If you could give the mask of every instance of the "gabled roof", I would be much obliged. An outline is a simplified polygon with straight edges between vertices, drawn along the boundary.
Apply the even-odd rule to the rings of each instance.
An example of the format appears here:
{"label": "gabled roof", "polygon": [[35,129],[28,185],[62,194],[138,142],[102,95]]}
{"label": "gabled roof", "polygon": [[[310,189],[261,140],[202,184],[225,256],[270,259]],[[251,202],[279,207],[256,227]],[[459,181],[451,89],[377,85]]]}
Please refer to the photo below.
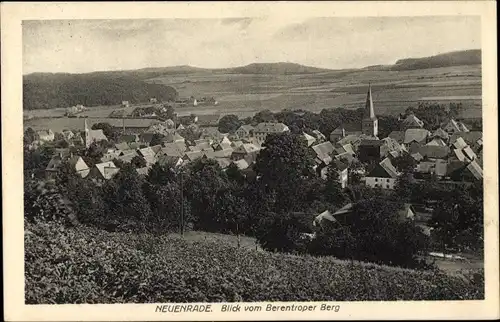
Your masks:
{"label": "gabled roof", "polygon": [[160,155],[165,155],[175,157],[175,156],[180,157],[182,157],[184,153],[178,145],[174,143],[166,143],[160,150],[158,153]]}
{"label": "gabled roof", "polygon": [[88,130],[87,139],[88,137],[89,142],[97,142],[105,140],[107,141],[107,137],[104,134],[102,129],[97,129],[99,130]]}
{"label": "gabled roof", "polygon": [[469,159],[465,156],[465,155],[461,149],[456,149],[452,150],[454,151],[456,158],[460,161],[464,162]]}
{"label": "gabled roof", "polygon": [[231,160],[228,158],[215,158],[216,161],[222,169],[226,169],[231,164]]}
{"label": "gabled roof", "polygon": [[409,114],[403,122],[404,126],[407,128],[414,127],[418,128],[422,128],[424,125],[424,123],[413,114]]}
{"label": "gabled roof", "polygon": [[431,135],[434,137],[438,137],[447,140],[449,138],[449,134],[441,128],[439,128]]}
{"label": "gabled roof", "polygon": [[138,135],[134,134],[129,134],[125,135],[121,135],[118,141],[121,142],[129,143],[133,142],[137,142],[138,138]]}
{"label": "gabled roof", "polygon": [[467,168],[477,180],[482,180],[483,178],[483,173],[482,169],[477,162],[473,161],[467,165]]}
{"label": "gabled roof", "polygon": [[104,179],[111,179],[119,170],[112,161],[101,163],[95,165],[95,166]]}
{"label": "gabled roof", "polygon": [[392,131],[388,136],[388,137],[393,139],[397,141],[397,142],[401,144],[402,143],[405,141],[405,132],[403,131]]}
{"label": "gabled roof", "polygon": [[417,161],[421,161],[423,158],[423,156],[418,152],[411,154],[411,157]]}
{"label": "gabled roof", "polygon": [[203,114],[201,115],[197,115],[198,121],[197,119],[197,124],[202,125],[208,125],[206,126],[213,125],[217,125],[219,120],[221,116],[220,114]]}
{"label": "gabled roof", "polygon": [[249,163],[244,159],[240,159],[242,160],[234,161],[232,162],[239,168],[237,169],[243,170],[247,169],[249,167]]}
{"label": "gabled roof", "polygon": [[359,147],[365,146],[376,147],[380,147],[383,143],[383,142],[376,140],[361,140],[360,144],[359,142]]}
{"label": "gabled roof", "polygon": [[186,152],[184,157],[190,161],[193,161],[203,156],[203,153],[200,151],[188,151],[190,152]]}
{"label": "gabled roof", "polygon": [[386,158],[380,162],[367,176],[368,177],[390,178],[396,179],[398,175],[396,168],[393,166],[389,158]]}
{"label": "gabled roof", "polygon": [[161,155],[158,159],[157,163],[162,166],[173,165],[175,166],[176,165],[180,162],[182,161],[182,159],[180,156],[175,156]]}
{"label": "gabled roof", "polygon": [[128,144],[126,143],[128,142],[123,142],[115,144],[115,148],[118,150],[125,151],[125,150],[129,150],[130,148]]}
{"label": "gabled roof", "polygon": [[450,136],[450,140],[449,142],[450,144],[454,144],[457,140],[458,138],[462,138],[467,144],[471,145],[475,144],[478,140],[482,139],[483,135],[481,131],[473,131],[469,132],[458,132],[454,133]]}
{"label": "gabled roof", "polygon": [[245,124],[243,125],[242,125],[238,128],[236,132],[243,131],[248,133],[255,128],[251,125],[249,124]]}
{"label": "gabled roof", "polygon": [[313,222],[313,226],[317,226],[320,225],[323,220],[326,220],[333,223],[337,222],[337,221],[331,213],[330,211],[326,210],[325,211],[319,214],[314,218]]}
{"label": "gabled roof", "polygon": [[149,167],[145,166],[147,167],[137,168],[136,171],[140,176],[144,176],[148,175],[148,174],[150,167]]}
{"label": "gabled roof", "polygon": [[425,145],[430,146],[447,146],[447,145],[441,138],[437,137],[430,141]]}
{"label": "gabled roof", "polygon": [[304,132],[303,135],[303,136],[305,139],[307,143],[307,146],[311,146],[316,140],[314,137]]}
{"label": "gabled roof", "polygon": [[425,158],[441,159],[445,159],[450,153],[450,148],[446,146],[441,146],[427,145],[425,146],[421,146],[418,150],[419,153]]}
{"label": "gabled roof", "polygon": [[348,204],[337,210],[333,215],[334,216],[350,214],[351,213],[353,208],[353,204],[352,203],[348,203]]}
{"label": "gabled roof", "polygon": [[477,158],[477,156],[472,149],[468,146],[466,147],[462,150],[464,154],[469,158],[467,159],[473,160]]}
{"label": "gabled roof", "polygon": [[182,124],[179,124],[178,128],[177,126],[177,130],[184,130],[185,128]]}
{"label": "gabled roof", "polygon": [[233,148],[237,148],[242,145],[243,145],[243,142],[239,140],[237,141],[233,141],[231,145],[232,145]]}
{"label": "gabled roof", "polygon": [[134,157],[138,155],[136,152],[136,150],[132,150],[130,151],[124,151],[127,152],[123,155],[116,158],[124,162],[129,163],[131,162]]}
{"label": "gabled roof", "polygon": [[282,123],[263,122],[258,124],[254,127],[254,132],[267,133],[279,133],[289,131],[289,127]]}
{"label": "gabled roof", "polygon": [[462,122],[458,122],[453,119],[450,119],[449,122],[444,125],[444,129],[455,132],[469,132],[469,130]]}
{"label": "gabled roof", "polygon": [[315,145],[311,147],[316,154],[316,158],[326,164],[329,164],[332,159],[333,154],[335,154],[335,149],[334,147],[330,141],[327,141],[322,143]]}
{"label": "gabled roof", "polygon": [[233,148],[226,148],[228,149],[218,150],[213,152],[213,156],[216,158],[229,158],[232,154],[234,150]]}
{"label": "gabled roof", "polygon": [[425,141],[430,134],[429,130],[423,129],[407,129],[405,132],[404,143],[407,144],[413,142],[421,143],[425,142]]}
{"label": "gabled roof", "polygon": [[233,153],[241,153],[246,154],[259,152],[257,151],[261,150],[256,146],[253,144],[249,143],[245,143],[238,147],[239,148],[234,149]]}
{"label": "gabled roof", "polygon": [[463,149],[468,146],[464,139],[460,137],[458,137],[452,144],[455,149]]}

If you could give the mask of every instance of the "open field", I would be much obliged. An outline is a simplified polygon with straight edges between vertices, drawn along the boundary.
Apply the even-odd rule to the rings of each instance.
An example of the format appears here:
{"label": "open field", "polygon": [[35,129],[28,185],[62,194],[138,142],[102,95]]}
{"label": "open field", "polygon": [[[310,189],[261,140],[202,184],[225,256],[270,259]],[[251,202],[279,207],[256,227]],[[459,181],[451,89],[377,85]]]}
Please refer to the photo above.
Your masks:
{"label": "open field", "polygon": [[[284,109],[302,109],[318,112],[325,108],[358,108],[364,105],[367,86],[371,83],[374,102],[377,114],[382,115],[395,115],[402,112],[409,106],[415,106],[420,102],[435,102],[447,104],[451,102],[462,103],[465,108],[461,118],[477,118],[482,116],[481,99],[481,65],[473,65],[404,71],[368,70],[364,69],[332,71],[303,75],[287,75],[203,73],[197,74],[163,76],[147,80],[148,82],[165,84],[174,87],[179,93],[179,97],[211,97],[215,97],[219,102],[218,106],[195,107],[190,106],[177,109],[178,115],[199,114],[235,114],[241,117],[251,116],[261,110],[268,109],[275,112]],[[100,106],[90,108],[79,115],[91,118],[106,118],[112,111],[124,109],[120,106]],[[46,127],[61,127],[60,123],[72,124],[76,121],[61,119],[31,120],[25,124],[37,128]],[[64,109],[24,111],[24,116],[43,117],[61,117],[64,113]],[[137,106],[130,106],[125,112],[129,113]]]}

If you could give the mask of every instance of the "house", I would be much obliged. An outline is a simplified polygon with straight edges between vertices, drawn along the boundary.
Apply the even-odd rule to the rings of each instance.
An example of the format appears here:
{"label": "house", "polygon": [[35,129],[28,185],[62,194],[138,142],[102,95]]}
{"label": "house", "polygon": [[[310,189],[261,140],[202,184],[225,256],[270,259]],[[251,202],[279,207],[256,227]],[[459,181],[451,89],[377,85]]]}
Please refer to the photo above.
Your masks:
{"label": "house", "polygon": [[450,145],[452,145],[454,149],[458,149],[461,150],[468,146],[468,145],[463,138],[459,137]]}
{"label": "house", "polygon": [[150,98],[149,101],[150,104],[156,104],[158,102],[156,98]]}
{"label": "house", "polygon": [[121,151],[111,151],[104,154],[103,155],[100,160],[101,162],[105,162],[112,161],[115,159],[118,159],[119,156]]}
{"label": "house", "polygon": [[130,163],[134,157],[138,156],[136,150],[130,150],[122,152],[124,153],[115,158],[122,161],[126,163]]}
{"label": "house", "polygon": [[165,143],[164,145],[157,154],[157,156],[166,155],[172,157],[182,157],[185,153],[185,149],[183,149],[176,144],[174,143]]}
{"label": "house", "polygon": [[409,145],[414,142],[420,144],[425,144],[427,140],[431,133],[427,130],[425,129],[415,129],[411,128],[413,129],[407,129],[405,132],[404,142],[402,142],[406,145]]}
{"label": "house", "polygon": [[172,130],[165,133],[165,137],[162,140],[163,144],[173,143],[180,144],[184,144],[185,146],[185,140],[176,130]]}
{"label": "house", "polygon": [[354,150],[351,144],[347,144],[340,146],[337,144],[335,148],[335,152],[337,155],[342,154],[347,152],[355,155]]}
{"label": "house", "polygon": [[152,139],[156,134],[157,133],[151,132],[144,132],[139,135],[139,141],[137,141],[146,145],[149,145]]}
{"label": "house", "polygon": [[337,222],[337,221],[329,210],[326,210],[314,217],[313,223],[312,224],[314,228],[324,230],[332,229]]}
{"label": "house", "polygon": [[163,167],[178,167],[182,165],[184,161],[182,157],[180,156],[175,156],[161,155],[158,159],[157,163]]}
{"label": "house", "polygon": [[319,165],[326,166],[332,161],[332,158],[336,151],[335,152],[335,148],[333,145],[330,141],[328,141],[318,144],[317,144],[311,147],[316,156],[314,161]]}
{"label": "house", "polygon": [[448,134],[452,135],[453,133],[460,132],[469,132],[469,129],[461,122],[455,121],[452,117],[443,127],[442,125],[443,130],[447,132]]}
{"label": "house", "polygon": [[447,176],[449,176],[452,180],[464,182],[473,182],[479,180],[483,180],[483,172],[481,166],[475,161],[469,162],[465,162],[456,161],[448,163],[448,171]]}
{"label": "house", "polygon": [[442,140],[442,139],[438,137],[435,137],[425,145],[430,146],[439,146],[443,147],[448,145]]}
{"label": "house", "polygon": [[232,162],[229,158],[217,158],[215,159],[221,168],[222,169],[224,170],[228,168]]}
{"label": "house", "polygon": [[449,147],[445,146],[426,145],[420,147],[417,152],[425,159],[435,160],[436,159],[446,159],[450,153],[451,152]]}
{"label": "house", "polygon": [[243,141],[238,140],[234,141],[232,141],[231,145],[233,148],[237,148],[245,143],[241,142]]}
{"label": "house", "polygon": [[89,129],[87,125],[87,121],[85,118],[84,122],[85,136],[85,146],[88,148],[93,142],[107,141],[107,137],[104,134],[102,129],[94,130]]}
{"label": "house", "polygon": [[121,151],[125,151],[130,149],[130,146],[126,143],[128,142],[123,142],[115,144],[115,149]]}
{"label": "house", "polygon": [[369,162],[375,160],[379,160],[381,156],[381,147],[383,142],[376,140],[362,140],[359,145],[358,148],[358,154],[357,152],[358,157],[361,162]]}
{"label": "house", "polygon": [[312,136],[304,132],[303,132],[302,136],[303,136],[307,143],[307,145],[308,147],[312,145],[315,142],[315,138]]}
{"label": "house", "polygon": [[190,152],[186,152],[183,157],[183,162],[190,162],[202,157],[203,156],[203,152],[201,151],[188,151]]}
{"label": "house", "polygon": [[358,136],[362,134],[363,133],[360,124],[353,123],[349,123],[347,124],[343,124],[334,129],[330,134],[330,141],[334,143],[337,142],[342,139],[349,135],[354,135]]}
{"label": "house", "polygon": [[214,146],[212,146],[215,151],[228,149],[231,148],[232,148],[232,142],[226,137],[225,137],[219,142],[212,145]]}
{"label": "house", "polygon": [[450,137],[448,133],[441,128],[438,128],[432,135],[433,138],[439,138],[446,142],[448,141],[449,137]]}
{"label": "house", "polygon": [[67,162],[70,167],[75,170],[76,173],[83,178],[87,176],[90,170],[88,166],[80,156],[70,156],[70,157],[59,154],[53,156],[45,170],[46,178],[50,179],[54,179],[56,174],[60,171],[62,166],[64,162]]}
{"label": "house", "polygon": [[405,151],[403,147],[394,139],[389,137],[387,137],[381,140],[380,139],[381,145],[382,144],[380,148],[380,157],[386,157],[390,155],[394,157],[396,157],[403,153]]}
{"label": "house", "polygon": [[213,157],[218,158],[229,158],[231,157],[234,150],[234,149],[230,147],[225,149],[219,150],[217,150],[213,151]]}
{"label": "house", "polygon": [[87,177],[88,178],[94,181],[100,182],[111,179],[119,170],[112,161],[101,163],[95,165],[92,168],[89,173]]}
{"label": "house", "polygon": [[244,144],[235,149],[234,150],[231,155],[231,160],[236,161],[244,159],[249,163],[253,163],[255,161],[260,150],[260,148],[259,148],[253,144],[249,143],[244,143]]}
{"label": "house", "polygon": [[70,130],[63,130],[61,133],[63,139],[68,141],[73,139],[75,136],[75,134]]}
{"label": "house", "polygon": [[405,131],[393,131],[387,136],[392,139],[393,139],[400,144],[403,144],[405,139]]}
{"label": "house", "polygon": [[182,125],[184,124],[179,124],[179,126],[177,128],[178,131],[183,130],[186,128]]}
{"label": "house", "polygon": [[36,131],[36,136],[37,140],[41,142],[41,143],[50,142],[54,141],[55,137],[55,136],[54,132],[50,129],[46,130],[42,130]]}
{"label": "house", "polygon": [[445,160],[440,159],[436,159],[435,162],[434,169],[434,173],[438,178],[442,178],[446,177],[447,172],[447,168],[448,162]]}
{"label": "house", "polygon": [[207,127],[209,126],[202,128],[200,138],[203,139],[207,139],[215,141],[220,141],[225,137],[228,135],[226,134],[221,133],[218,129],[218,127]]}
{"label": "house", "polygon": [[147,148],[138,149],[137,154],[145,160],[147,165],[151,165],[155,163],[156,163],[157,160],[155,156],[156,154],[152,148],[151,147],[147,147]]}
{"label": "house", "polygon": [[389,158],[386,158],[378,164],[375,167],[365,178],[365,184],[368,186],[373,188],[378,187],[385,189],[394,189],[397,177],[398,177],[398,173],[396,169],[392,164]]}
{"label": "house", "polygon": [[424,122],[419,119],[412,113],[411,112],[402,122],[402,128],[406,130],[406,129],[417,128],[423,128],[424,126]]}
{"label": "house", "polygon": [[432,161],[424,161],[426,162],[421,162],[417,164],[415,171],[415,174],[422,178],[430,178],[430,176],[434,173],[436,164],[435,161],[431,162]]}
{"label": "house", "polygon": [[374,140],[378,141],[378,138],[377,138],[373,136],[369,136],[364,134],[358,135],[350,134],[338,141],[337,144],[339,146],[343,146],[347,144],[350,144],[356,152],[362,140]]}
{"label": "house", "polygon": [[315,138],[316,142],[317,143],[321,143],[327,140],[324,134],[322,133],[318,130],[313,130],[312,132],[312,136]]}
{"label": "house", "polygon": [[129,101],[122,101],[121,106],[124,107],[129,107],[130,106]]}
{"label": "house", "polygon": [[344,206],[333,213],[332,216],[338,224],[345,225],[349,223],[349,218],[352,214],[353,208],[353,203],[349,203]]}
{"label": "house", "polygon": [[338,181],[340,184],[342,189],[346,188],[346,187],[348,183],[348,173],[349,175],[348,169],[348,165],[340,160],[335,159],[333,162],[335,162],[337,170],[338,180]]}
{"label": "house", "polygon": [[464,141],[469,145],[473,146],[477,145],[480,140],[482,146],[482,132],[480,131],[471,131],[469,132],[456,132],[451,135],[449,141],[450,144],[453,144],[460,138]]}
{"label": "house", "polygon": [[240,138],[248,138],[253,136],[253,131],[254,127],[252,125],[246,124],[247,125],[242,125],[236,130],[235,134]]}
{"label": "house", "polygon": [[138,168],[136,169],[136,173],[137,172],[139,176],[147,176],[151,167],[147,166],[146,167]]}
{"label": "house", "polygon": [[218,126],[218,123],[221,116],[220,114],[206,114],[202,115],[198,115],[197,118],[196,124],[201,127],[214,127]]}
{"label": "house", "polygon": [[233,163],[237,166],[239,170],[244,170],[248,168],[249,167],[249,163],[244,159],[239,159],[241,160],[232,161],[232,163]]}
{"label": "house", "polygon": [[180,116],[178,117],[178,121],[180,125],[187,126],[196,123],[198,120],[198,116],[194,115],[188,115],[184,116]]}
{"label": "house", "polygon": [[266,139],[269,134],[274,134],[288,132],[289,130],[288,126],[282,123],[261,122],[263,123],[261,123],[257,124],[254,129],[254,136],[257,141],[258,144],[260,145],[265,142]]}
{"label": "house", "polygon": [[468,169],[471,175],[477,180],[483,180],[483,172],[481,166],[475,161],[471,161],[467,166],[467,171]]}

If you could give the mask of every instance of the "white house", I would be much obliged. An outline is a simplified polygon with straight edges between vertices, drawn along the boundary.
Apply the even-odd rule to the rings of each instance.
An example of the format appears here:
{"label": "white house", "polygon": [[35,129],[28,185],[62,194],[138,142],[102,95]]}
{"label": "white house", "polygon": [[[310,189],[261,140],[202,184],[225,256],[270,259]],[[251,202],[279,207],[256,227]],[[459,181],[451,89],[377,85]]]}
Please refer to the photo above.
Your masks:
{"label": "white house", "polygon": [[256,139],[258,144],[263,144],[269,134],[277,133],[281,133],[288,132],[289,130],[288,126],[282,123],[277,123],[263,122],[254,127],[254,136]]}
{"label": "white house", "polygon": [[380,162],[365,178],[365,184],[370,187],[374,188],[379,187],[383,189],[394,189],[397,177],[398,177],[398,173],[396,169],[392,164],[389,158],[386,158]]}

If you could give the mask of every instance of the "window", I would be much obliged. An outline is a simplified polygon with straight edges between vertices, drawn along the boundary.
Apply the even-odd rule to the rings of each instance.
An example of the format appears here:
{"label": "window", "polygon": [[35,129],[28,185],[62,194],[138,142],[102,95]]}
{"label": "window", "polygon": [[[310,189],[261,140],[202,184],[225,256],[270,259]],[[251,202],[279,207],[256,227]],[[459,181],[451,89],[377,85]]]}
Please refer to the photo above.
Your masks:
{"label": "window", "polygon": [[388,183],[391,181],[388,179],[385,181]]}
{"label": "window", "polygon": [[375,178],[375,182],[378,182],[378,178]]}

